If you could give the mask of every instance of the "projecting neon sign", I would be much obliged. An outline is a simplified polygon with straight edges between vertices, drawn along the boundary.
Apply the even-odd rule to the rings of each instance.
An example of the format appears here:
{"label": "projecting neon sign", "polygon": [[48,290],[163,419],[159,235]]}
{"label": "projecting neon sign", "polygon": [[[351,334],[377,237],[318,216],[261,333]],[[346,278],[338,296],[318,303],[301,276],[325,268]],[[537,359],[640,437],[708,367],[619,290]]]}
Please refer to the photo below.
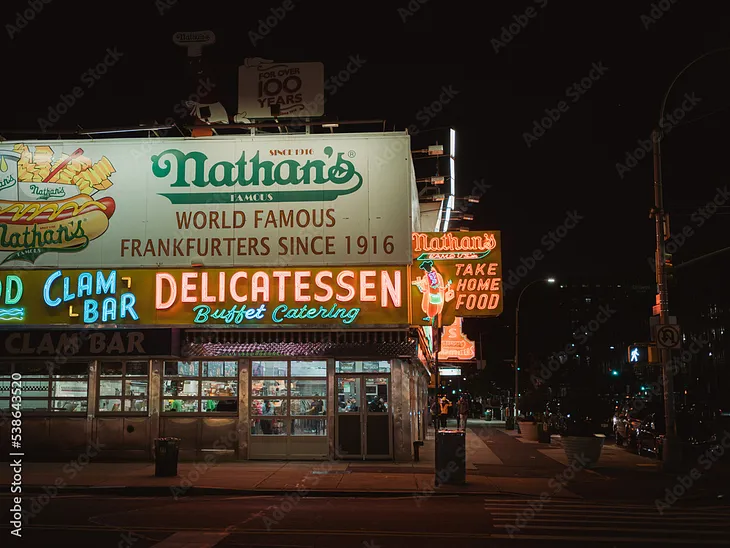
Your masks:
{"label": "projecting neon sign", "polygon": [[450,232],[438,237],[423,233],[412,233],[413,251],[421,253],[415,260],[476,260],[486,257],[497,245],[495,235],[490,233],[477,236],[468,236],[458,237]]}

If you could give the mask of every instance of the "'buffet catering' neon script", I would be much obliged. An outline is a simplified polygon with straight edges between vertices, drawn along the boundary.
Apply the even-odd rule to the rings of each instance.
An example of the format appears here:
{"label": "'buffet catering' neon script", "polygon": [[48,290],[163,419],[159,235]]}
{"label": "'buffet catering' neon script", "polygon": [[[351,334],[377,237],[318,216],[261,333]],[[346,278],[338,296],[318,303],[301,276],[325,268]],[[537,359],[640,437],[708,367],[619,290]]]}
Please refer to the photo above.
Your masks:
{"label": "'buffet catering' neon script", "polygon": [[[46,305],[54,308],[68,302],[83,298],[83,320],[84,324],[105,323],[113,323],[120,319],[130,318],[137,321],[139,317],[135,310],[136,296],[131,292],[126,292],[117,296],[117,271],[111,271],[107,277],[102,271],[96,271],[95,276],[88,272],[83,272],[79,274],[73,288],[70,276],[63,276],[63,271],[59,270],[49,276],[44,283],[43,298]],[[60,292],[62,296],[52,297]],[[68,315],[73,315],[70,307]],[[62,283],[62,289],[57,286]],[[106,296],[102,299],[99,303],[100,297]]]}
{"label": "'buffet catering' neon script", "polygon": [[[342,271],[336,275],[331,271],[325,270],[314,273],[310,271],[283,271],[261,272],[236,271],[228,277],[227,272],[219,272],[217,278],[210,279],[207,272],[183,272],[179,281],[170,273],[160,272],[156,274],[155,303],[156,310],[168,310],[178,303],[223,303],[231,300],[238,304],[230,308],[213,307],[208,304],[198,304],[192,309],[195,314],[194,323],[207,323],[212,320],[220,320],[228,324],[239,324],[245,321],[264,320],[268,304],[280,303],[270,311],[272,323],[280,323],[290,320],[336,319],[347,325],[355,321],[361,310],[357,307],[348,308],[337,303],[349,303],[359,297],[359,302],[379,302],[381,308],[402,307],[401,272],[375,271]],[[298,307],[290,307],[284,302],[304,303]]]}

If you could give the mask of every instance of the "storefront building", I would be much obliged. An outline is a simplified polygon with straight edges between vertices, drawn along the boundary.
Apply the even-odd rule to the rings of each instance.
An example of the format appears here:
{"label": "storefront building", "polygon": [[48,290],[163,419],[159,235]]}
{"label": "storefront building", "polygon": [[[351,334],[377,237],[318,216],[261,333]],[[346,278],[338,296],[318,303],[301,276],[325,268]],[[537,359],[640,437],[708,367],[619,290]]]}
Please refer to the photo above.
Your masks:
{"label": "storefront building", "polygon": [[[64,458],[94,444],[102,449],[100,458],[150,459],[156,437],[179,436],[184,459],[211,453],[230,459],[412,459],[414,441],[424,439],[428,384],[434,369],[430,329],[414,325],[411,315],[411,234],[418,229],[418,205],[407,134],[380,134],[325,135],[4,143],[0,147],[4,179],[18,182],[0,190],[0,407],[6,413],[20,398],[23,418],[23,446],[27,459]],[[9,448],[10,420],[1,425],[2,451]],[[22,385],[19,399],[13,388],[16,378]]]}

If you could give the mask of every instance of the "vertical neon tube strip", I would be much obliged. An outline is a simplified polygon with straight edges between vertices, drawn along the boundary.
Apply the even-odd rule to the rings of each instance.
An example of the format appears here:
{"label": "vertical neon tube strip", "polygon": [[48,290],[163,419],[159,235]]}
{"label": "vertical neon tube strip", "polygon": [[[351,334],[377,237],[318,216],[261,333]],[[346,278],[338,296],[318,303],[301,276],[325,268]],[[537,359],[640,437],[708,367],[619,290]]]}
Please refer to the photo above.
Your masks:
{"label": "vertical neon tube strip", "polygon": [[455,145],[456,137],[455,130],[451,127],[450,132],[449,163],[450,167],[450,193],[447,199],[444,228],[444,232],[448,231],[451,218],[451,211],[453,210],[455,201]]}

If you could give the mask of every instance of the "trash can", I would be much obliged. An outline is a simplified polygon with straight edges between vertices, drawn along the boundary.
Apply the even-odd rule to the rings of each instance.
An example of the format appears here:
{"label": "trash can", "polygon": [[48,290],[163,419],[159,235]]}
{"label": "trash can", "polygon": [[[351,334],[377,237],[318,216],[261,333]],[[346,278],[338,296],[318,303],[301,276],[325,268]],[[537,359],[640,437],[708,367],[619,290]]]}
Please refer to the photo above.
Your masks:
{"label": "trash can", "polygon": [[466,484],[466,465],[465,442],[465,432],[460,430],[441,430],[436,434],[435,483],[436,486],[444,484],[455,485]]}
{"label": "trash can", "polygon": [[539,443],[545,443],[550,444],[550,436],[548,427],[546,423],[538,423],[537,427],[538,439]]}
{"label": "trash can", "polygon": [[159,438],[155,439],[155,476],[160,477],[172,477],[177,476],[177,472],[180,438],[168,437],[166,438]]}

